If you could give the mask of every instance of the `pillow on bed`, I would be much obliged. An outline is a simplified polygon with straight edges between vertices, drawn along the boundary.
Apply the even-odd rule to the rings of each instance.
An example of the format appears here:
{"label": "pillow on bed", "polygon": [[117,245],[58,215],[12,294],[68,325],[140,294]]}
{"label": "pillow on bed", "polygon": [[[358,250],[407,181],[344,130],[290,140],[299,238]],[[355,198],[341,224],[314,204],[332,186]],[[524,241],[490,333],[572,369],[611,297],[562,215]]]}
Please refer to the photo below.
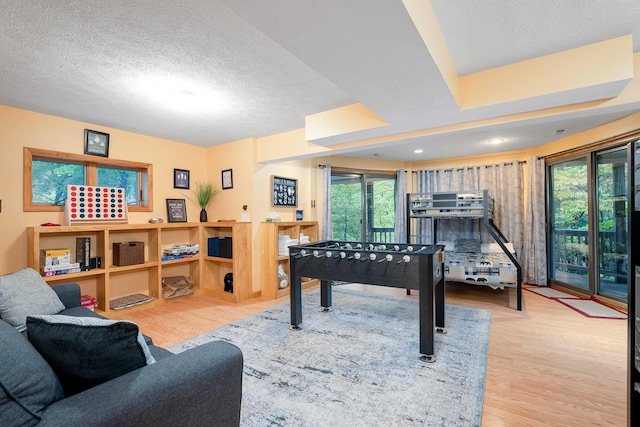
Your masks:
{"label": "pillow on bed", "polygon": [[[482,243],[481,246],[481,252],[484,253],[504,253],[504,252],[498,243]],[[515,253],[515,251],[512,243],[505,243],[505,246],[511,253]]]}
{"label": "pillow on bed", "polygon": [[447,251],[454,251],[454,242],[450,241],[441,241],[437,242],[437,245],[443,245],[445,246],[444,250]]}
{"label": "pillow on bed", "polygon": [[473,239],[456,239],[454,244],[455,252],[471,252],[476,253],[480,252],[481,246],[480,241]]}

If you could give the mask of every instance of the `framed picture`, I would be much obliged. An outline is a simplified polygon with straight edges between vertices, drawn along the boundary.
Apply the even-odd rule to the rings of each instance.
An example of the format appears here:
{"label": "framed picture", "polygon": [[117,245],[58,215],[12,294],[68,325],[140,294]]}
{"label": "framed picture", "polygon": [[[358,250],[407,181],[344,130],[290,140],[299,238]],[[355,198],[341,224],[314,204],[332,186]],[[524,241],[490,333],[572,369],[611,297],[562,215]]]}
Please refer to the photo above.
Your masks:
{"label": "framed picture", "polygon": [[293,179],[275,176],[272,176],[272,205],[275,207],[297,207],[297,180]]}
{"label": "framed picture", "polygon": [[186,207],[185,199],[166,199],[167,209],[168,223],[180,222],[187,222],[187,218]]}
{"label": "framed picture", "polygon": [[174,188],[185,189],[190,189],[190,171],[181,169],[174,169]]}
{"label": "framed picture", "polygon": [[233,182],[232,169],[222,170],[222,189],[229,189],[233,188]]}
{"label": "framed picture", "polygon": [[108,157],[109,147],[109,134],[92,130],[85,129],[85,137],[84,154],[95,155],[97,156]]}

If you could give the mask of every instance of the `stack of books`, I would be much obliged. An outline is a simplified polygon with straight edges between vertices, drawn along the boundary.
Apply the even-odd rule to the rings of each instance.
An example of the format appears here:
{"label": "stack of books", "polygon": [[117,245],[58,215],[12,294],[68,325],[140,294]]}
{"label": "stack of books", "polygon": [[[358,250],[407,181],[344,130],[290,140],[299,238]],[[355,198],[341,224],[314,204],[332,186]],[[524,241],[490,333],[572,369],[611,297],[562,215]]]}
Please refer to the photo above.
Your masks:
{"label": "stack of books", "polygon": [[75,262],[71,263],[71,249],[44,249],[40,251],[40,272],[42,276],[52,276],[71,273],[81,272],[80,263]]}
{"label": "stack of books", "polygon": [[91,311],[95,311],[95,309],[97,306],[97,302],[95,297],[88,295],[82,295],[81,300],[81,306],[90,309]]}
{"label": "stack of books", "polygon": [[172,245],[171,247],[163,248],[162,252],[162,256],[161,260],[163,261],[186,258],[198,256],[199,252],[199,244],[195,243],[189,243],[185,244],[180,244]]}

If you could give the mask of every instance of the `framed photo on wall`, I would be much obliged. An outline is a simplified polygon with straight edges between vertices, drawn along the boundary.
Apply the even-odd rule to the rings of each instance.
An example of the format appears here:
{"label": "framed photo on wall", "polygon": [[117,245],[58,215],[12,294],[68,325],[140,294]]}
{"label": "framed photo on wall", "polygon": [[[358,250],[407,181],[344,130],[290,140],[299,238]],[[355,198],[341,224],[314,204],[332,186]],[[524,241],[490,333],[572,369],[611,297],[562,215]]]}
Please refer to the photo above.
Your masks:
{"label": "framed photo on wall", "polygon": [[109,147],[109,134],[92,130],[86,129],[84,130],[85,135],[84,154],[95,155],[97,156],[108,157]]}
{"label": "framed photo on wall", "polygon": [[166,199],[168,223],[181,222],[187,222],[187,216],[185,199]]}
{"label": "framed photo on wall", "polygon": [[190,189],[190,171],[181,169],[174,169],[174,188],[185,189]]}
{"label": "framed photo on wall", "polygon": [[297,207],[297,180],[289,178],[274,176],[272,176],[272,206],[277,207]]}
{"label": "framed photo on wall", "polygon": [[222,189],[229,189],[233,188],[233,180],[232,169],[222,170]]}

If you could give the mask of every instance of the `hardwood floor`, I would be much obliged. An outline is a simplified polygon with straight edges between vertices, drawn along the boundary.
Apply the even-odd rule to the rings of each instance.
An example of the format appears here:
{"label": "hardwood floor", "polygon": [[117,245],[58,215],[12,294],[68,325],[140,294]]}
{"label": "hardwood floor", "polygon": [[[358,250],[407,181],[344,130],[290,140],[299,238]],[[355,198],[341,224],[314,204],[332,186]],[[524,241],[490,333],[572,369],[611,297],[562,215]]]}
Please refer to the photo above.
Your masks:
{"label": "hardwood floor", "polygon": [[[493,290],[487,287],[452,283],[447,285],[447,303],[490,310],[492,314],[483,416],[483,426],[493,427],[510,426],[626,426],[626,321],[588,318],[557,302],[527,291],[523,291],[523,311],[515,311],[514,290]],[[115,319],[129,319],[139,324],[141,330],[152,337],[157,345],[167,347],[281,302],[287,299],[270,300],[263,297],[251,299],[237,304],[223,302],[203,294],[127,309],[109,316]],[[405,297],[405,291],[400,289],[362,285],[345,285],[353,288]]]}

